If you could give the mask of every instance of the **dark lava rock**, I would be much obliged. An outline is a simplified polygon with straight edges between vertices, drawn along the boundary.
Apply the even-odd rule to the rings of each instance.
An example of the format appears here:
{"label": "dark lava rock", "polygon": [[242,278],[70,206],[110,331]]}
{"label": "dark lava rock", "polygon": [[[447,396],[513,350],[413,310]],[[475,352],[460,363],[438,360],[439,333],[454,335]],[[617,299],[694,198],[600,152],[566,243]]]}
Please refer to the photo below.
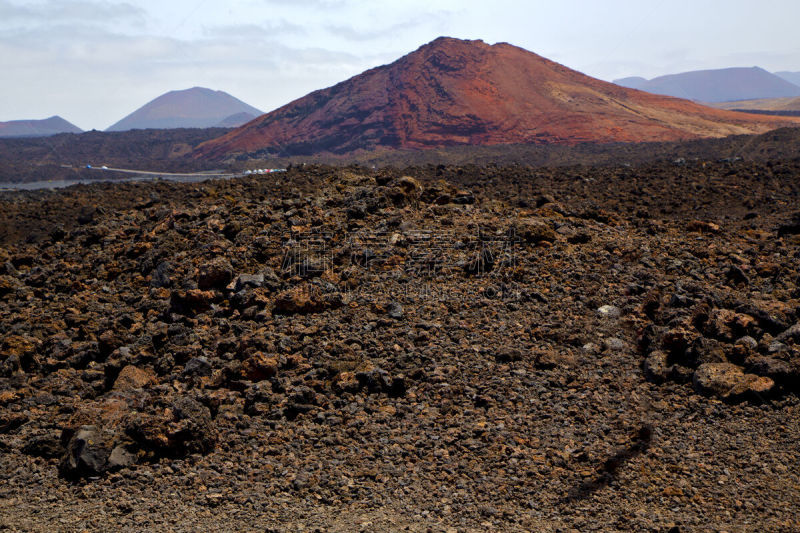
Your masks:
{"label": "dark lava rock", "polygon": [[654,351],[649,354],[645,360],[643,369],[647,379],[655,383],[663,383],[668,377],[670,370],[668,363],[668,355],[661,351]]}
{"label": "dark lava rock", "polygon": [[400,320],[399,319],[403,318],[403,307],[399,302],[393,301],[389,303],[387,310],[387,315],[391,318]]}
{"label": "dark lava rock", "polygon": [[221,289],[228,285],[233,278],[233,269],[229,261],[221,258],[217,258],[210,262],[203,264],[199,269],[197,278],[198,288],[202,290],[215,289]]}
{"label": "dark lava rock", "polygon": [[189,376],[207,376],[211,374],[212,366],[206,357],[202,356],[194,357],[187,361],[184,367],[183,374]]}
{"label": "dark lava rock", "polygon": [[68,436],[65,454],[62,459],[59,469],[62,476],[69,478],[96,476],[101,474],[108,470],[108,460],[112,447],[112,440],[110,435],[104,434],[94,426],[81,426],[72,435]]}
{"label": "dark lava rock", "polygon": [[263,286],[265,281],[265,277],[263,273],[256,274],[241,274],[235,279],[233,291],[238,292],[246,288],[258,288]]}
{"label": "dark lava rock", "polygon": [[157,288],[166,288],[170,287],[172,283],[172,278],[171,278],[173,267],[168,261],[161,261],[153,271],[151,275],[151,286]]}

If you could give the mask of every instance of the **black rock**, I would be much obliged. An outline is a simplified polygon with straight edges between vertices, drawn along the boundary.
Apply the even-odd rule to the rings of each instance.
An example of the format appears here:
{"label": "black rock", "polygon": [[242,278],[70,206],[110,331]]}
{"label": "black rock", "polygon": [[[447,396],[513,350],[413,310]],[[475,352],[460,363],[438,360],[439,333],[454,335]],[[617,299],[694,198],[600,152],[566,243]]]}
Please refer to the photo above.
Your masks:
{"label": "black rock", "polygon": [[62,476],[69,478],[97,476],[106,471],[108,467],[108,458],[111,452],[110,444],[108,436],[104,435],[94,426],[81,426],[69,439],[66,445],[66,451],[63,457],[59,468]]}
{"label": "black rock", "polygon": [[404,313],[402,305],[399,302],[393,301],[390,302],[387,310],[387,314],[390,318],[397,319],[401,319]]}
{"label": "black rock", "polygon": [[194,357],[187,361],[184,367],[183,374],[189,376],[207,376],[211,374],[212,366],[206,357],[201,356],[197,357]]}
{"label": "black rock", "polygon": [[151,286],[158,288],[170,287],[172,282],[170,275],[172,271],[172,267],[170,263],[166,261],[162,261],[153,271],[151,277]]}

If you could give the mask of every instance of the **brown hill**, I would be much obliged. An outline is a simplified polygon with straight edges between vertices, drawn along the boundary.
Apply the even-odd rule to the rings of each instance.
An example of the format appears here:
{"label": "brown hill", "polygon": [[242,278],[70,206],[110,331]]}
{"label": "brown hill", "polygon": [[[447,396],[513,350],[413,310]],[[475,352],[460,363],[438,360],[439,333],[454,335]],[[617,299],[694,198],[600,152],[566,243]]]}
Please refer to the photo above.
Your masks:
{"label": "brown hill", "polygon": [[302,155],[327,152],[340,154],[383,147],[419,149],[458,145],[488,145],[514,143],[554,143],[663,141],[762,132],[797,120],[759,117],[713,109],[687,101],[641,92],[595,79],[510,44],[489,45],[483,42],[440,38],[389,65],[374,68],[330,88],[317,91],[257,119],[219,139],[203,144],[194,155],[219,160],[233,154],[278,155]]}

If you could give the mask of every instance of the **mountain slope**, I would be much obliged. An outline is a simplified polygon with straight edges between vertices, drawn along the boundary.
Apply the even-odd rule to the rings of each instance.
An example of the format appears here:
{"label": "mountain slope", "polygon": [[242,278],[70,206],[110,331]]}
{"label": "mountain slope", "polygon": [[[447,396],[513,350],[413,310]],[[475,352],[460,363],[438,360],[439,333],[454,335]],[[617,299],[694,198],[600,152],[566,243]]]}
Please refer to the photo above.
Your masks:
{"label": "mountain slope", "polygon": [[229,128],[233,128],[241,126],[249,122],[257,117],[257,115],[245,112],[241,112],[229,116],[218,122],[214,127]]}
{"label": "mountain slope", "polygon": [[647,85],[648,81],[645,77],[634,76],[625,78],[614,80],[613,84],[614,83],[621,86],[634,89],[640,89]]}
{"label": "mountain slope", "polygon": [[4,122],[0,122],[0,137],[4,138],[19,137],[40,137],[53,135],[61,133],[82,133],[81,129],[58,116],[54,116],[49,118],[41,120],[20,120]]}
{"label": "mountain slope", "polygon": [[198,87],[179,91],[172,91],[158,97],[111,126],[105,131],[123,131],[133,129],[149,129],[198,128],[215,127],[225,120],[237,114],[245,113],[252,117],[260,116],[262,112],[224,92]]}
{"label": "mountain slope", "polygon": [[730,134],[763,132],[785,121],[716,110],[690,102],[636,91],[589,77],[510,44],[491,45],[442,37],[389,65],[374,68],[337,85],[310,94],[253,121],[223,137],[201,145],[194,155],[218,160],[237,153],[255,153],[259,155],[304,155],[323,152],[339,154],[384,147],[420,149],[457,145],[483,145],[521,143],[637,142],[725,136]]}
{"label": "mountain slope", "polygon": [[657,77],[651,80],[643,80],[637,77],[620,79],[613,82],[619,85],[654,93],[703,102],[721,102],[738,100],[800,96],[800,88],[780,77],[757,67],[750,68],[734,68],[694,71]]}
{"label": "mountain slope", "polygon": [[780,72],[776,72],[775,74],[785,80],[795,85],[800,86],[800,72],[795,72],[784,71]]}

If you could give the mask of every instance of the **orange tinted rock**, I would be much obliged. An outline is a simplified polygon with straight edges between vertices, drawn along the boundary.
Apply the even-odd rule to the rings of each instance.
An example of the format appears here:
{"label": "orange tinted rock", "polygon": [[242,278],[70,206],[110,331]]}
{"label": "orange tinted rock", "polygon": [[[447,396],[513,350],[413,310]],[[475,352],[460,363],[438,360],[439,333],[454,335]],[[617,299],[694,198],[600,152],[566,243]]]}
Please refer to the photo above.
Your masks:
{"label": "orange tinted rock", "polygon": [[113,390],[120,391],[139,389],[144,388],[156,382],[156,377],[152,370],[146,369],[141,369],[132,365],[126,365],[121,371],[114,383]]}

